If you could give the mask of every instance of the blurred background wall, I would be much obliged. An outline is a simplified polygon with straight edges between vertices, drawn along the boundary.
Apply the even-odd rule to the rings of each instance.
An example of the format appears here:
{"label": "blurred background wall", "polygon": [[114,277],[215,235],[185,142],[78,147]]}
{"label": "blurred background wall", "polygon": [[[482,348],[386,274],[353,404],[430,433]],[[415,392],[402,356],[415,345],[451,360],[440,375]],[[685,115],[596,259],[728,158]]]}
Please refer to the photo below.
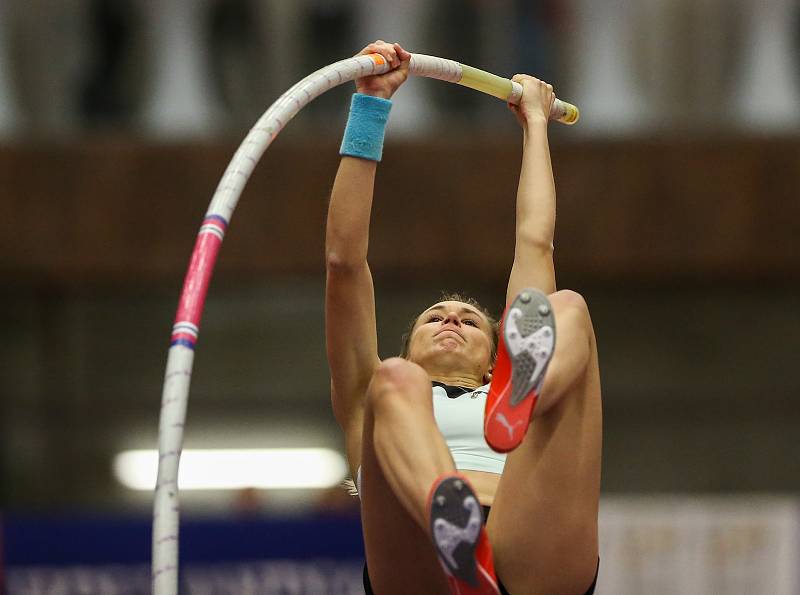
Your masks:
{"label": "blurred background wall", "polygon": [[[522,71],[542,77],[583,111],[579,125],[549,129],[560,206],[555,250],[559,284],[582,292],[590,305],[600,347],[605,420],[603,486],[608,517],[629,523],[642,499],[656,507],[743,496],[742,515],[772,506],[748,504],[752,495],[782,498],[781,537],[718,538],[719,551],[750,552],[742,543],[779,544],[790,561],[799,552],[797,522],[800,385],[796,362],[800,338],[800,6],[793,0],[538,0],[369,3],[358,0],[4,0],[0,5],[0,202],[4,215],[0,255],[0,510],[7,514],[150,513],[150,494],[122,488],[112,474],[113,455],[127,448],[155,448],[161,384],[170,327],[197,228],[223,170],[246,131],[279,94],[312,70],[355,53],[374,38],[400,41],[411,51],[447,57],[506,76]],[[352,86],[329,92],[302,112],[267,152],[239,203],[209,294],[195,365],[186,436],[186,447],[343,446],[330,410],[323,332],[323,222]],[[499,313],[513,253],[513,209],[520,155],[520,131],[502,103],[466,89],[431,80],[412,80],[397,94],[377,183],[370,258],[376,284],[382,356],[395,355],[406,322],[447,288],[469,292]],[[187,513],[225,515],[241,509],[276,514],[301,514],[341,504],[333,490],[189,493],[183,497]],[[606,592],[689,592],[643,566],[650,588],[606,584]],[[684,542],[675,534],[652,533],[634,550],[672,552]],[[457,240],[441,231],[443,219],[460,229]],[[607,528],[625,544],[636,537]]]}

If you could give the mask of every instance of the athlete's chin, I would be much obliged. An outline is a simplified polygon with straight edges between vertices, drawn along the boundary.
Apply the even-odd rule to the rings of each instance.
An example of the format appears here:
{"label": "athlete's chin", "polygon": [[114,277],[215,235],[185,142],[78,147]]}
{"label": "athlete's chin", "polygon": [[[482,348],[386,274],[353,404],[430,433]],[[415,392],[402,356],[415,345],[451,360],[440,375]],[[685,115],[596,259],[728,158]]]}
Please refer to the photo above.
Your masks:
{"label": "athlete's chin", "polygon": [[457,341],[453,340],[447,340],[439,343],[436,347],[440,350],[449,352],[454,351],[462,351],[462,344]]}
{"label": "athlete's chin", "polygon": [[464,368],[469,367],[469,358],[463,350],[457,347],[451,347],[443,346],[440,348],[435,350],[430,356],[431,361],[441,364],[449,368]]}
{"label": "athlete's chin", "polygon": [[463,344],[454,340],[439,341],[425,349],[418,352],[411,358],[425,368],[432,367],[439,369],[443,368],[452,369],[471,368],[470,364],[471,358],[464,348]]}
{"label": "athlete's chin", "polygon": [[433,351],[432,358],[437,360],[451,362],[459,362],[468,360],[467,354],[458,346],[443,345]]}

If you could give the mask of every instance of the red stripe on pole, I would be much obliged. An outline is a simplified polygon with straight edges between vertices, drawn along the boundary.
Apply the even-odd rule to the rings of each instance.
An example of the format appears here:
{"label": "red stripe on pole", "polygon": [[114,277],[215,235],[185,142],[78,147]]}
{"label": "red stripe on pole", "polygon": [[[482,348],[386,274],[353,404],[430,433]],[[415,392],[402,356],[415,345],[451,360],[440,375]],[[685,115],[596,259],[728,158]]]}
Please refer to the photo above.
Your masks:
{"label": "red stripe on pole", "polygon": [[187,321],[199,327],[206,296],[213,270],[222,242],[218,236],[212,233],[201,233],[197,238],[192,256],[185,280],[176,316],[175,323]]}

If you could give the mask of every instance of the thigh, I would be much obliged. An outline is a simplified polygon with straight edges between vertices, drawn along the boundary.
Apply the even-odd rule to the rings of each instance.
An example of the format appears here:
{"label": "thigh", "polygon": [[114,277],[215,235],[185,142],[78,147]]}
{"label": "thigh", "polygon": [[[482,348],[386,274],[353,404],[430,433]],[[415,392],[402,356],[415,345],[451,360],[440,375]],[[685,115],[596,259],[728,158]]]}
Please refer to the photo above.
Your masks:
{"label": "thigh", "polygon": [[601,415],[599,373],[595,351],[583,376],[553,409],[534,419],[522,444],[508,456],[486,528],[493,545],[497,573],[511,593],[553,593],[580,594],[585,592],[595,574],[598,555],[597,521],[599,502],[601,448]]}
{"label": "thigh", "polygon": [[440,595],[448,593],[447,582],[427,533],[417,524],[394,494],[383,474],[376,456],[373,441],[374,416],[370,406],[365,412],[361,465],[361,516],[368,569],[371,584],[377,595],[407,594],[411,592],[422,595]]}

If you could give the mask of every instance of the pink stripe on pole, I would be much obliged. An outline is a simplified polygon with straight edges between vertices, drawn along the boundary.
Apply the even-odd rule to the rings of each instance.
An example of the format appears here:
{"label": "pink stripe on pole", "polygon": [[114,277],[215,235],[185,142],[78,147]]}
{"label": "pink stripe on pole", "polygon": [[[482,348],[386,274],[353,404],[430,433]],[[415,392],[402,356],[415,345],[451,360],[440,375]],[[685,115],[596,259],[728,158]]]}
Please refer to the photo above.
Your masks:
{"label": "pink stripe on pole", "polygon": [[188,321],[199,327],[200,321],[207,292],[216,259],[223,241],[214,233],[200,233],[197,238],[185,280],[176,316],[175,322]]}

